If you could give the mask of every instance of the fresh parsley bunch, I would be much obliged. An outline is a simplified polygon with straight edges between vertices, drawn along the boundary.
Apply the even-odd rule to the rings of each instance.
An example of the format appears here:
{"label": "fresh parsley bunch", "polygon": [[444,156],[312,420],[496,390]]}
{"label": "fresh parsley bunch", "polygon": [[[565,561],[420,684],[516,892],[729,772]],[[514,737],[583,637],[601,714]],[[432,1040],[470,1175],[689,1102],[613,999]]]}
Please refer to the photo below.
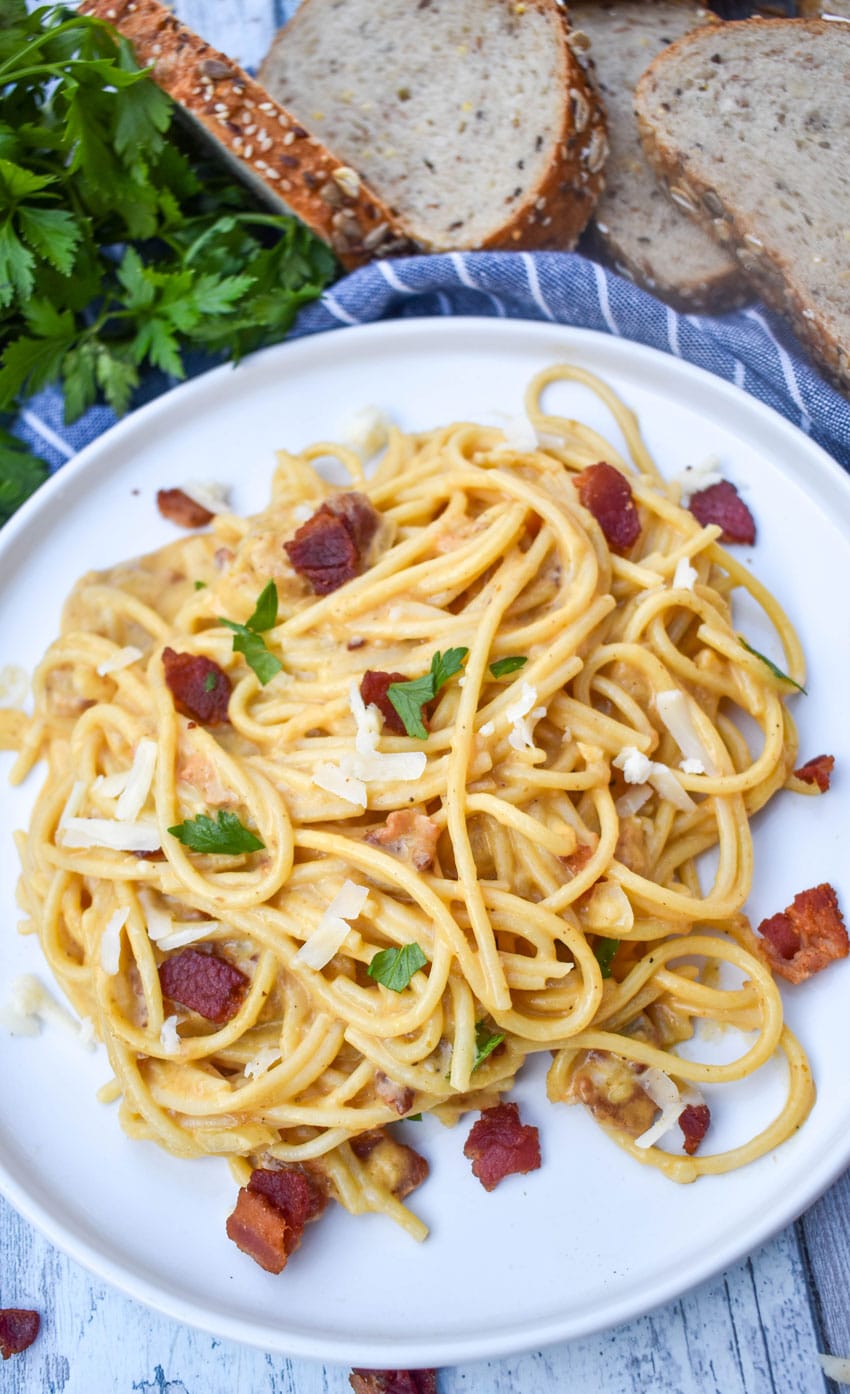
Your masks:
{"label": "fresh parsley bunch", "polygon": [[66,420],[72,421],[100,397],[123,414],[145,368],[183,377],[185,351],[197,349],[235,358],[285,336],[300,305],[318,295],[337,270],[331,251],[296,220],[263,211],[247,192],[172,130],[173,104],[136,65],[130,45],[100,21],[52,4],[28,14],[24,0],[0,0],[0,385],[0,522],[40,483],[45,471],[4,429],[18,400],[57,380],[64,387]]}

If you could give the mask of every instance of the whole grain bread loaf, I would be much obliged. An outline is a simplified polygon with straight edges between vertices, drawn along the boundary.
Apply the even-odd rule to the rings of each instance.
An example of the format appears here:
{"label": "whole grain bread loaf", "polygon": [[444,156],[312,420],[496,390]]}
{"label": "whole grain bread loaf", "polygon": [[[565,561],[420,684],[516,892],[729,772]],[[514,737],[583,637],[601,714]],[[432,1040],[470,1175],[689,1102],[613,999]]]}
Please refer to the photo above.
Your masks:
{"label": "whole grain bread loaf", "polygon": [[185,26],[158,0],[84,0],[80,10],[110,22],[133,43],[138,63],[152,66],[152,78],[178,103],[187,119],[212,141],[239,177],[279,211],[292,212],[332,246],[344,265],[350,269],[374,257],[418,250],[379,195],[345,161],[326,147],[229,57],[218,51]]}
{"label": "whole grain bread loaf", "polygon": [[607,112],[610,150],[606,171],[606,186],[584,238],[588,250],[612,265],[614,269],[680,310],[724,310],[745,302],[753,294],[737,262],[678,205],[675,189],[670,197],[644,156],[633,108],[634,86],[654,56],[685,33],[714,19],[709,12],[688,0],[660,0],[650,5],[643,0],[570,0],[570,22],[591,40],[590,52]]}
{"label": "whole grain bread loaf", "polygon": [[586,224],[602,186],[607,147],[604,114],[598,96],[571,43],[565,11],[553,0],[317,0],[305,0],[288,25],[278,34],[259,74],[266,88],[378,190],[410,237],[432,249],[499,247],[570,248]]}
{"label": "whole grain bread loaf", "polygon": [[645,148],[653,164],[724,246],[734,250],[739,262],[770,303],[787,314],[818,363],[843,391],[850,392],[850,160],[850,25],[830,21],[754,19],[697,31],[680,39],[655,59],[637,86],[636,109]]}

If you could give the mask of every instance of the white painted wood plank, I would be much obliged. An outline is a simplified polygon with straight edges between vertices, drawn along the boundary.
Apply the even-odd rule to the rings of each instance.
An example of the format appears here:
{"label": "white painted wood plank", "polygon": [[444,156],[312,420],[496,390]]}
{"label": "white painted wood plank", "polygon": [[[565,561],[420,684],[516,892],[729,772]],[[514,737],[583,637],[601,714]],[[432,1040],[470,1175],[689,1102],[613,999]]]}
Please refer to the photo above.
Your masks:
{"label": "white painted wood plank", "polygon": [[[440,1373],[440,1394],[555,1394],[563,1390],[600,1394],[806,1394],[823,1394],[824,1384],[817,1361],[817,1341],[805,1294],[803,1274],[793,1230],[788,1230],[745,1262],[665,1308],[609,1333],[512,1359],[466,1365]],[[266,1354],[197,1332],[148,1310],[92,1277],[33,1232],[7,1205],[0,1201],[0,1299],[4,1305],[36,1306],[43,1312],[43,1330],[36,1345],[4,1366],[3,1390],[12,1394],[108,1394],[109,1390],[159,1394],[225,1394],[225,1390],[265,1394],[349,1394],[348,1370]]]}
{"label": "white painted wood plank", "polygon": [[819,1319],[824,1339],[824,1349],[835,1355],[850,1356],[850,1208],[850,1171],[797,1223],[806,1278],[813,1289]]}

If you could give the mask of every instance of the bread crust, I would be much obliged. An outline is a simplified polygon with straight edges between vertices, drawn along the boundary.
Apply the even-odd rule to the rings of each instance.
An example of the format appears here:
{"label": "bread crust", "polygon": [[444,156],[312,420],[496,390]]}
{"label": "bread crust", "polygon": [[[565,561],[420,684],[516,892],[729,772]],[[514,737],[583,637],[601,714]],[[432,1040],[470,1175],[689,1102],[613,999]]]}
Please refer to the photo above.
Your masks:
{"label": "bread crust", "polygon": [[[525,0],[525,7],[543,13],[557,29],[560,66],[559,89],[563,94],[561,124],[553,138],[551,159],[541,178],[527,192],[505,221],[484,238],[471,243],[467,241],[438,242],[423,235],[412,217],[395,210],[399,224],[418,247],[430,251],[486,249],[572,250],[588,222],[604,184],[604,167],[608,153],[607,126],[604,108],[589,65],[584,62],[580,48],[575,47],[567,13],[557,0]],[[300,19],[313,0],[304,0],[286,27],[278,32],[260,70],[260,78],[274,90],[274,56],[277,46],[297,40]],[[327,24],[329,53],[333,50],[330,19]],[[517,0],[497,0],[514,10]],[[386,200],[392,204],[391,192],[381,189]]]}
{"label": "bread crust", "polygon": [[335,156],[234,61],[189,30],[158,0],[84,0],[80,11],[110,23],[133,44],[138,63],[152,68],[151,77],[238,166],[255,190],[282,211],[291,212],[328,243],[348,270],[379,256],[395,255],[419,250],[378,195],[365,184],[360,175]]}
{"label": "bread crust", "polygon": [[[636,88],[635,106],[641,138],[648,158],[658,173],[688,203],[693,214],[720,243],[734,253],[744,271],[770,305],[790,319],[799,338],[827,376],[843,393],[850,395],[850,341],[842,342],[826,319],[817,299],[811,295],[798,267],[778,249],[767,245],[747,209],[736,205],[727,194],[724,198],[699,169],[691,152],[678,148],[674,139],[656,126],[650,110],[657,82],[666,86],[677,61],[702,39],[699,30],[676,41],[651,63]],[[833,22],[822,20],[753,18],[724,26],[727,35],[731,29],[788,30],[790,26],[819,34],[837,29]]]}
{"label": "bread crust", "polygon": [[[677,210],[660,183],[653,192],[654,172],[645,162],[639,172],[635,162],[640,159],[636,122],[630,137],[625,128],[633,94],[631,82],[614,89],[611,84],[623,78],[615,58],[622,53],[618,32],[625,29],[651,52],[663,51],[657,37],[658,27],[668,23],[671,11],[683,17],[676,27],[693,28],[721,22],[695,0],[666,0],[662,6],[648,5],[645,0],[579,0],[569,5],[570,20],[578,31],[587,31],[590,41],[589,56],[596,64],[602,89],[609,102],[609,123],[612,152],[607,171],[607,186],[584,236],[583,248],[619,273],[683,313],[708,310],[718,313],[745,304],[754,294],[732,253],[724,253],[682,209]],[[681,263],[681,241],[673,244],[651,217],[647,224],[645,207],[629,206],[630,201],[636,201],[643,188],[642,197],[670,201],[668,220],[675,220],[677,235],[692,239],[694,267]],[[610,70],[605,49],[607,44],[614,45]],[[643,236],[643,247],[639,234],[660,233],[660,238]]]}

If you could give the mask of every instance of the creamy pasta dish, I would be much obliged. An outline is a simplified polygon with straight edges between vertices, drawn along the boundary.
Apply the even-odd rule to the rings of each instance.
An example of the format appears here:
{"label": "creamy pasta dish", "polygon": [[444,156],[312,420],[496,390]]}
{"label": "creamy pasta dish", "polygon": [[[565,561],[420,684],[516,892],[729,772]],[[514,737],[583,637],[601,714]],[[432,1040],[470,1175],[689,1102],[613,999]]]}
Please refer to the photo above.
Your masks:
{"label": "creamy pasta dish", "polygon": [[[16,781],[42,761],[48,772],[27,833],[20,835],[20,901],[56,981],[108,1050],[123,1128],[188,1159],[213,1154],[229,1160],[240,1188],[227,1232],[264,1267],[278,1272],[330,1197],[352,1211],[383,1210],[419,1239],[426,1233],[408,1196],[427,1174],[427,1161],[392,1133],[392,1124],[430,1111],[448,1123],[475,1112],[464,1150],[485,1187],[541,1164],[538,1134],[507,1096],[527,1056],[545,1052],[552,1104],[583,1103],[626,1154],[680,1182],[743,1165],[781,1143],[804,1121],[815,1096],[805,1053],[785,1024],[776,974],[797,981],[847,953],[847,937],[832,887],[809,888],[754,932],[744,912],[754,873],[751,819],[779,792],[818,793],[829,785],[830,756],[800,762],[789,703],[805,680],[801,647],[779,604],[725,545],[755,540],[753,517],[729,481],[663,482],[630,411],[606,385],[578,367],[556,365],[530,383],[523,422],[507,430],[461,422],[410,435],[395,429],[368,478],[358,451],[326,442],[278,458],[268,507],[252,518],[219,510],[154,554],[82,578],[67,601],[62,630],[35,673],[33,716],[16,720]],[[776,1119],[742,1146],[714,1151],[709,1121],[731,1085],[779,1052],[787,1059],[788,1094]],[[544,412],[547,386],[563,379],[585,383],[601,396],[629,447],[625,457],[588,427]],[[736,628],[731,602],[744,589],[773,626],[781,667],[762,656]],[[732,1064],[703,1061],[699,1030],[706,1021],[751,1033]],[[330,454],[350,473],[348,488],[332,488],[314,466]]]}

